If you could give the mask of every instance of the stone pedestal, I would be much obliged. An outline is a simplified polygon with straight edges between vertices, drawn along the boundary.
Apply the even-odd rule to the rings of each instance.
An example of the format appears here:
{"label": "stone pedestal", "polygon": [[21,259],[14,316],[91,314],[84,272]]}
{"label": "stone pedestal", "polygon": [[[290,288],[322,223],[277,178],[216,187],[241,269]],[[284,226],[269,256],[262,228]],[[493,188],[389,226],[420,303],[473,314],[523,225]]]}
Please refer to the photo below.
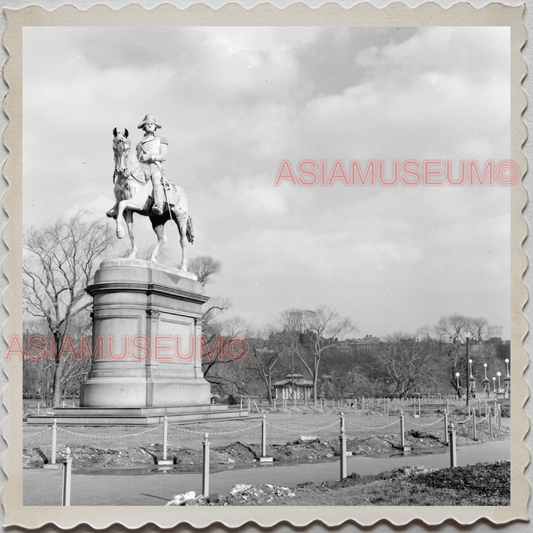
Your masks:
{"label": "stone pedestal", "polygon": [[94,300],[93,319],[93,367],[80,392],[80,408],[163,408],[190,406],[208,406],[210,402],[210,386],[203,376],[201,368],[201,326],[202,306],[208,299],[202,292],[202,287],[193,274],[147,261],[127,259],[104,260],[96,273],[94,282],[87,290]]}

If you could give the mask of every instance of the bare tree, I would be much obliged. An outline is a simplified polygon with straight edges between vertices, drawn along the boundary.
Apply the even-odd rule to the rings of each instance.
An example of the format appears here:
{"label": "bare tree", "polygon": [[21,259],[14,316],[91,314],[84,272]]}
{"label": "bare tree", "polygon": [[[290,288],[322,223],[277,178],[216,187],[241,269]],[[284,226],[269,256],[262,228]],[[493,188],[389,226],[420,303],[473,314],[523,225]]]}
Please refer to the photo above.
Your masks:
{"label": "bare tree", "polygon": [[26,313],[43,324],[44,329],[53,341],[49,354],[49,359],[52,364],[52,404],[58,405],[61,398],[62,386],[70,377],[70,371],[66,372],[67,362],[75,358],[69,351],[72,334],[79,323],[88,320],[88,308],[93,304],[85,289],[93,278],[96,268],[113,241],[113,234],[106,221],[91,218],[89,212],[81,210],[70,219],[61,219],[38,228],[32,227],[26,230],[23,237],[24,258],[23,263],[23,305]]}
{"label": "bare tree", "polygon": [[374,355],[378,367],[391,379],[394,391],[401,399],[417,386],[422,385],[428,386],[433,383],[438,360],[436,356],[434,344],[427,337],[419,341],[415,336],[402,333],[395,333],[386,337],[380,344]]}
{"label": "bare tree", "polygon": [[[324,305],[312,311],[293,309],[281,313],[281,324],[285,333],[284,343],[290,351],[298,357],[311,376],[313,383],[313,400],[316,405],[317,398],[320,363],[324,352],[327,348],[340,345],[345,336],[356,329],[350,318],[340,316],[338,312]],[[306,352],[310,357],[306,358]]]}
{"label": "bare tree", "polygon": [[204,286],[211,281],[211,277],[220,273],[223,264],[218,260],[215,259],[210,256],[195,256],[188,261],[188,269],[197,275],[199,282]]}
{"label": "bare tree", "polygon": [[259,377],[266,389],[269,404],[272,404],[272,384],[274,369],[279,361],[280,357],[286,348],[279,333],[271,330],[267,333],[259,333],[250,336],[254,339],[250,344],[250,351],[247,368],[253,374]]}
{"label": "bare tree", "polygon": [[467,375],[468,371],[465,353],[465,347],[467,335],[474,342],[482,342],[487,335],[487,329],[488,321],[484,318],[472,318],[457,314],[442,317],[434,328],[434,330],[440,353],[447,371],[449,383],[459,392],[459,386],[455,375],[458,371],[465,379],[464,383],[467,384]]}

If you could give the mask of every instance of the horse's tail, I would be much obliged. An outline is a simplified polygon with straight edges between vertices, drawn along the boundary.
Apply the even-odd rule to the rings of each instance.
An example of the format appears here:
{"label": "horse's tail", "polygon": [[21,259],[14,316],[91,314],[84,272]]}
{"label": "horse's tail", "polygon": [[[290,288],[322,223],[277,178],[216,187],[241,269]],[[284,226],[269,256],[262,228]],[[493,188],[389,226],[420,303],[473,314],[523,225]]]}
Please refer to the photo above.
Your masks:
{"label": "horse's tail", "polygon": [[192,245],[194,242],[194,232],[192,220],[191,216],[189,215],[187,219],[186,234],[187,239]]}

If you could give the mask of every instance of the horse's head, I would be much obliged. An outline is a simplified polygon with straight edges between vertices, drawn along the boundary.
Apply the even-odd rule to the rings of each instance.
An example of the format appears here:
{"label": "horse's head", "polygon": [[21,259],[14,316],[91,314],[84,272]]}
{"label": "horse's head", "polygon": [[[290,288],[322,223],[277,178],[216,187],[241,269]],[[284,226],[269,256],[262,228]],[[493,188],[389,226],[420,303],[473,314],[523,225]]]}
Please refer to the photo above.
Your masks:
{"label": "horse's head", "polygon": [[130,142],[128,139],[129,133],[127,129],[122,130],[117,130],[117,128],[114,128],[113,133],[114,136],[113,141],[113,148],[115,164],[115,172],[119,174],[124,174],[127,168],[126,161],[127,155],[130,149]]}

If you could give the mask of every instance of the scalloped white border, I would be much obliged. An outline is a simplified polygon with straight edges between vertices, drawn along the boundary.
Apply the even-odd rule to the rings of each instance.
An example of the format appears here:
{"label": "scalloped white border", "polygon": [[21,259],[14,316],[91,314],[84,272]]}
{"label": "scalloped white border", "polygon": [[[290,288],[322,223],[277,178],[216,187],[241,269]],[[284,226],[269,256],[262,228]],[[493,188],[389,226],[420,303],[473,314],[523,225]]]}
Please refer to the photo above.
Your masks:
{"label": "scalloped white border", "polygon": [[[512,26],[512,158],[519,164],[524,176],[527,163],[521,148],[527,137],[527,131],[521,116],[528,102],[520,84],[527,70],[520,51],[526,39],[522,8],[495,4],[480,8],[464,3],[444,9],[434,3],[425,3],[414,10],[402,3],[391,3],[381,10],[366,2],[347,9],[333,2],[314,9],[299,3],[280,9],[268,4],[261,4],[249,10],[235,3],[214,9],[204,4],[195,4],[183,10],[167,3],[150,9],[148,19],[145,8],[136,3],[117,10],[101,4],[83,10],[71,5],[49,11],[37,6],[5,11],[7,22],[3,41],[10,57],[4,67],[4,78],[10,89],[4,101],[4,111],[10,120],[4,134],[4,143],[10,154],[3,173],[10,184],[2,202],[9,219],[4,230],[4,240],[10,251],[3,265],[9,284],[4,296],[4,305],[10,316],[3,329],[4,340],[21,333],[21,238],[22,174],[21,29],[23,25],[178,25],[225,24],[260,25],[265,23],[283,25],[348,25],[498,25],[503,24]],[[195,508],[149,507],[25,507],[21,505],[22,475],[15,465],[21,465],[20,452],[22,445],[21,425],[16,422],[22,418],[18,387],[8,386],[4,395],[4,403],[10,414],[3,427],[3,433],[10,446],[3,458],[3,468],[9,479],[2,495],[6,524],[34,528],[50,523],[65,529],[86,523],[97,529],[117,523],[132,528],[152,523],[164,528],[188,524],[194,527],[204,527],[218,523],[233,527],[249,522],[268,527],[284,521],[299,527],[318,521],[330,526],[349,522],[367,526],[382,520],[398,525],[417,519],[429,524],[439,524],[451,519],[463,524],[471,524],[481,518],[499,524],[518,519],[527,520],[527,505],[529,486],[522,472],[530,460],[524,441],[530,423],[522,407],[530,394],[523,375],[528,363],[527,353],[521,343],[529,328],[522,309],[528,298],[527,288],[522,280],[528,261],[521,244],[527,236],[527,225],[521,213],[527,202],[527,192],[520,182],[512,190],[512,319],[511,338],[513,343],[512,450],[512,499],[510,507],[353,507],[278,507],[276,514],[268,507]],[[12,384],[21,382],[21,362],[14,359],[3,366]]]}

